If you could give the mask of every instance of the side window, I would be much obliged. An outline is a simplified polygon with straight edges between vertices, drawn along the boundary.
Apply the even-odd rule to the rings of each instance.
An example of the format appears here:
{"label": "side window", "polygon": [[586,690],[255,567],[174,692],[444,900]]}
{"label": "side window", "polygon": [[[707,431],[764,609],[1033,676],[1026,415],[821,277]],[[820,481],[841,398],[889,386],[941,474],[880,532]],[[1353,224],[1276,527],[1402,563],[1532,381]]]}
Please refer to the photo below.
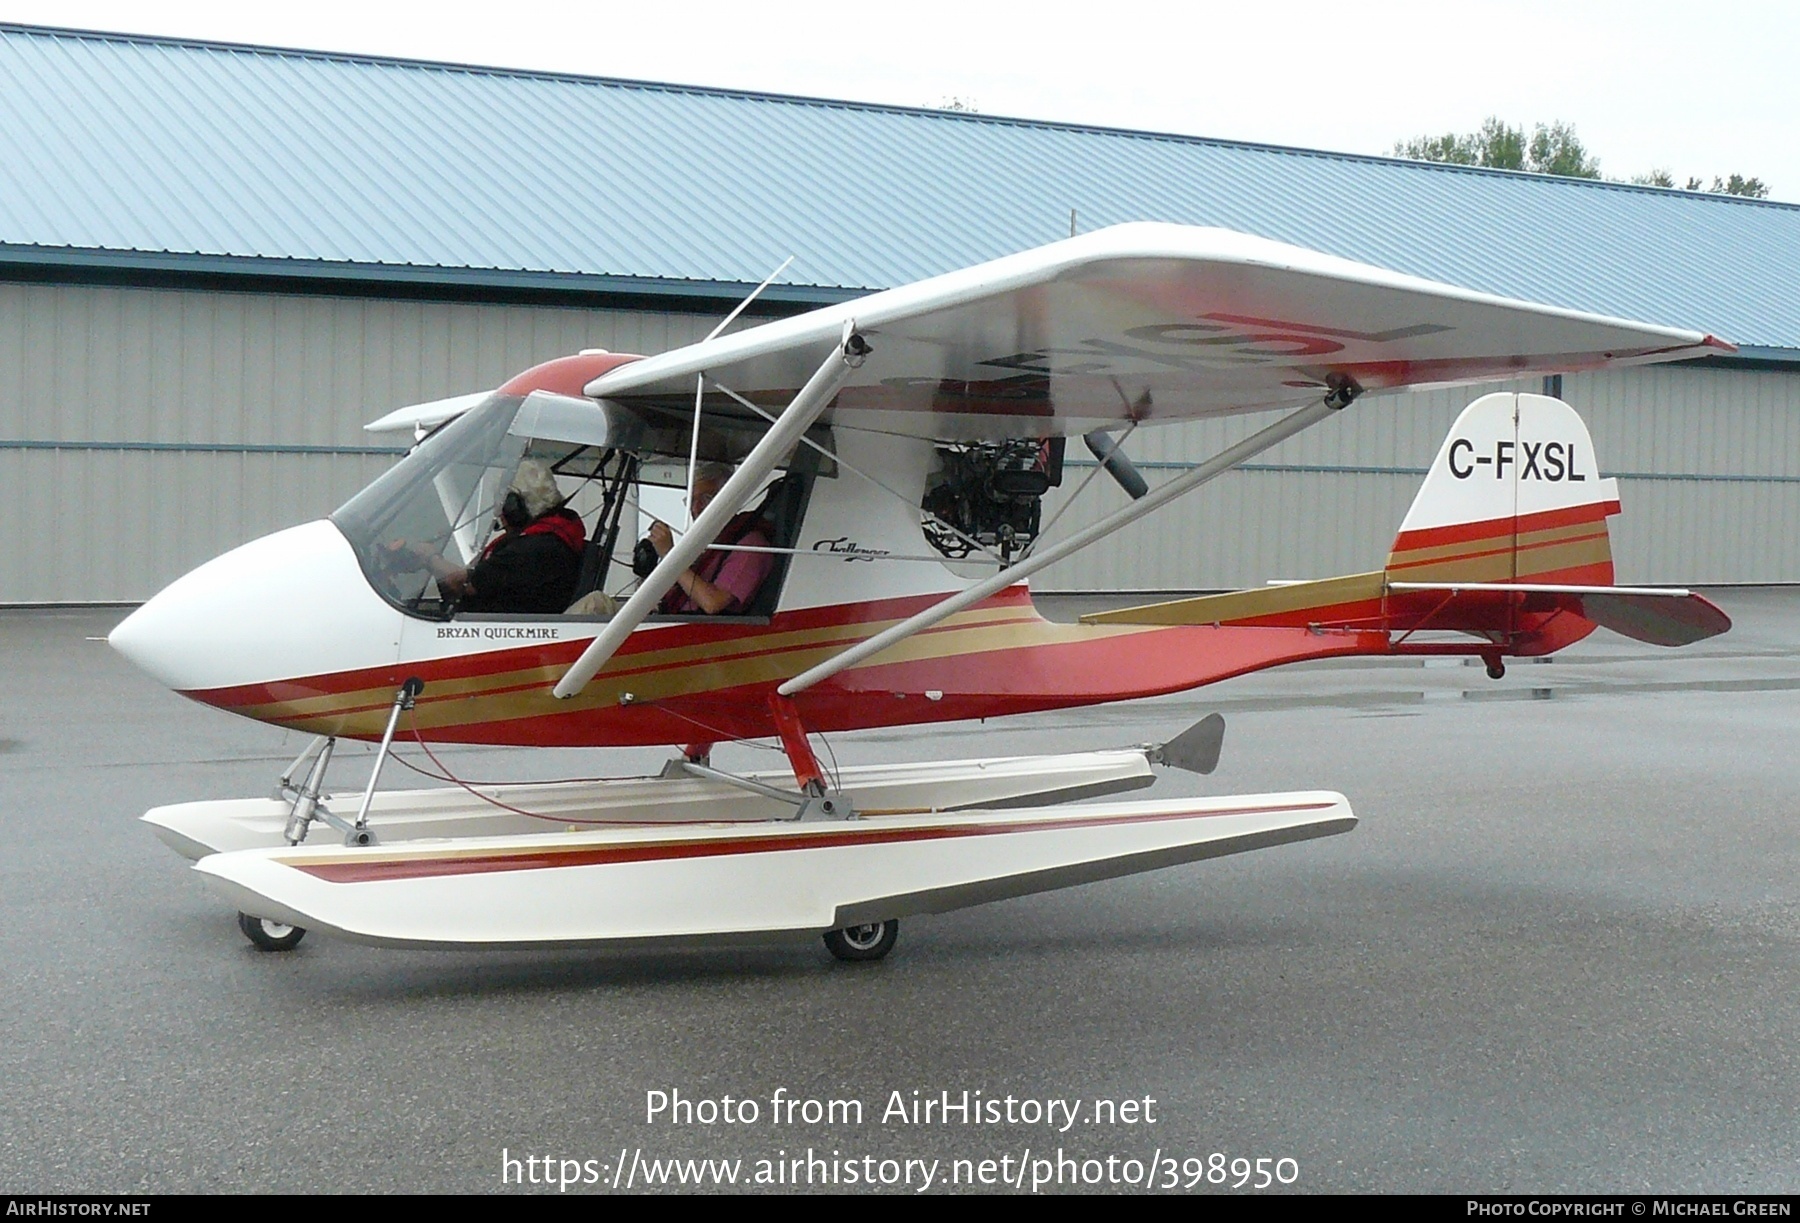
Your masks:
{"label": "side window", "polygon": [[[406,457],[331,515],[353,547],[373,590],[412,616],[438,620],[463,615],[608,615],[637,585],[633,551],[657,520],[677,530],[686,525],[685,493],[695,438],[692,413],[592,401],[537,390],[523,396],[496,394],[423,439]],[[734,614],[772,615],[813,475],[832,471],[813,448],[801,448],[753,499],[703,563],[725,584],[742,589],[729,610]],[[729,473],[763,435],[762,423],[710,414],[703,420],[695,463]],[[820,429],[819,449],[828,451],[829,433]]]}
{"label": "side window", "polygon": [[566,507],[580,518],[585,531],[579,571],[566,611],[576,614],[606,615],[617,602],[617,592],[630,582],[629,560],[637,511],[637,477],[639,462],[635,456],[620,449],[596,453],[573,452],[552,464]]}
{"label": "side window", "polygon": [[[802,471],[777,471],[753,494],[691,569],[707,586],[701,591],[677,588],[666,595],[658,616],[680,618],[716,615],[763,617],[772,615],[779,601],[813,476]],[[639,500],[642,541],[648,539],[653,523],[665,523],[672,541],[689,520],[685,498],[686,469],[679,465],[645,463]],[[729,465],[709,464],[701,466],[694,481],[701,509],[730,475]],[[647,575],[656,557],[646,541],[638,543],[633,578]],[[706,604],[723,598],[728,602],[714,610]]]}

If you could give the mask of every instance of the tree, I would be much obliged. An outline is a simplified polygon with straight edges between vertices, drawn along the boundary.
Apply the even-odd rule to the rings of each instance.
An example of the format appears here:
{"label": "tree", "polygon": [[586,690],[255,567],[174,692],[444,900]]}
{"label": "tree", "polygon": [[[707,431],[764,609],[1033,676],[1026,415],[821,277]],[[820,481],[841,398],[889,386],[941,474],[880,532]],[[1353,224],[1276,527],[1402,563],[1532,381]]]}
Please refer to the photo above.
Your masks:
{"label": "tree", "polygon": [[[1734,195],[1750,198],[1766,198],[1770,189],[1758,178],[1747,178],[1734,174],[1726,178],[1714,177],[1711,187],[1707,187],[1701,178],[1693,176],[1688,177],[1682,189],[1692,192],[1705,191],[1709,193]],[[1633,176],[1631,180],[1633,184],[1671,189],[1676,186],[1672,173],[1668,169],[1656,168],[1645,174]]]}
{"label": "tree", "polygon": [[[1594,179],[1602,178],[1599,160],[1590,156],[1571,125],[1560,121],[1549,124],[1537,123],[1528,140],[1522,128],[1511,127],[1496,116],[1490,116],[1475,133],[1422,136],[1395,143],[1394,155],[1414,160],[1524,171],[1546,175]],[[1684,190],[1766,199],[1770,188],[1758,178],[1733,174],[1728,177],[1714,177],[1709,188],[1699,177],[1687,177]],[[1669,189],[1677,187],[1671,169],[1655,168],[1628,180],[1634,184]]]}
{"label": "tree", "polygon": [[1515,170],[1525,168],[1525,136],[1522,129],[1510,127],[1497,117],[1489,117],[1477,132],[1464,135],[1448,134],[1437,137],[1418,137],[1410,141],[1396,143],[1394,152],[1398,156],[1418,160]]}
{"label": "tree", "polygon": [[1409,141],[1397,142],[1393,150],[1395,156],[1420,161],[1469,165],[1479,164],[1478,151],[1473,147],[1469,137],[1459,137],[1454,134],[1446,134],[1439,137],[1417,137]]}
{"label": "tree", "polygon": [[1727,194],[1752,198],[1766,198],[1770,190],[1758,177],[1745,178],[1737,174],[1731,174],[1728,179],[1723,180],[1716,176],[1713,180],[1713,184],[1708,190],[1713,193]]}
{"label": "tree", "polygon": [[1564,176],[1599,178],[1599,161],[1589,157],[1571,125],[1563,123],[1537,124],[1529,139],[1522,128],[1511,126],[1496,116],[1489,116],[1478,131],[1464,135],[1448,134],[1437,137],[1421,137],[1395,144],[1395,155],[1413,159]]}
{"label": "tree", "polygon": [[1594,179],[1600,177],[1599,161],[1589,156],[1571,126],[1560,121],[1549,125],[1537,124],[1530,143],[1526,168],[1532,172],[1556,176]]}

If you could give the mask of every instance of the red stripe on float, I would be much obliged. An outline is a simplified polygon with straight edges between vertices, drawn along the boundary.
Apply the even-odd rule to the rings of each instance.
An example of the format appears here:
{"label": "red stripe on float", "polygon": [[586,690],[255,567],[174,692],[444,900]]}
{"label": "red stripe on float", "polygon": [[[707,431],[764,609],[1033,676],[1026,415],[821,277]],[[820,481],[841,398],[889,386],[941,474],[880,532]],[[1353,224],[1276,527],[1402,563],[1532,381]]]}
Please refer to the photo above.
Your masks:
{"label": "red stripe on float", "polygon": [[1013,824],[978,824],[756,836],[557,849],[494,855],[321,863],[287,862],[283,863],[329,883],[353,883],[459,875],[794,851],[872,844],[890,844],[1064,829],[1107,827],[1218,815],[1263,814],[1331,809],[1333,802],[1282,806],[1243,808],[1212,812],[1195,811],[1107,817],[1085,820],[1047,820]]}

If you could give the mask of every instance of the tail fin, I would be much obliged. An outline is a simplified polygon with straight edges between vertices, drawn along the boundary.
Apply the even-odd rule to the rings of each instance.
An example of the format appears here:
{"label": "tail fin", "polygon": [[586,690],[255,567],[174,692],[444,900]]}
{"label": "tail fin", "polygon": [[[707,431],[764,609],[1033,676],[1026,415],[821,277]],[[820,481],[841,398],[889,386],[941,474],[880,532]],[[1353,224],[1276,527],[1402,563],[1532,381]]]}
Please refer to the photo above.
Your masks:
{"label": "tail fin", "polygon": [[[1287,627],[1386,634],[1370,652],[1448,653],[1477,649],[1494,663],[1500,654],[1542,655],[1582,639],[1599,624],[1646,643],[1679,646],[1724,632],[1731,621],[1708,600],[1685,591],[1616,587],[1606,518],[1620,511],[1616,481],[1601,477],[1585,422],[1564,401],[1540,395],[1496,392],[1476,400],[1461,412],[1435,458],[1380,571],[1197,598],[1084,616],[1082,622]],[[1447,648],[1412,639],[1412,633],[1446,630],[1476,636],[1485,646]]]}
{"label": "tail fin", "polygon": [[1606,518],[1620,511],[1616,481],[1599,477],[1593,446],[1584,422],[1565,402],[1538,394],[1493,393],[1476,400],[1461,412],[1440,449],[1400,529],[1384,570],[1390,580],[1423,583],[1526,583],[1604,586],[1615,580]]}

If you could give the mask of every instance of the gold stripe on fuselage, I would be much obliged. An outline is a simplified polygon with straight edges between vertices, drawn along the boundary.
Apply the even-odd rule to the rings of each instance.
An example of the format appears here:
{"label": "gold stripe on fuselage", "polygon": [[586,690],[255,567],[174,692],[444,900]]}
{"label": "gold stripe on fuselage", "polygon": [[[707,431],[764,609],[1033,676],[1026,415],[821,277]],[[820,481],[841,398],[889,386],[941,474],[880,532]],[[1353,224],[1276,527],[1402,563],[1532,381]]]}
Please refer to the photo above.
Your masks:
{"label": "gold stripe on fuselage", "polygon": [[[1514,537],[1510,530],[1500,530],[1484,537],[1425,547],[1396,548],[1390,556],[1387,567],[1408,566],[1430,561],[1453,559],[1498,548],[1512,548]],[[1583,539],[1595,536],[1606,537],[1604,519],[1589,520],[1519,533],[1517,539],[1519,547],[1535,547],[1566,540]]]}
{"label": "gold stripe on fuselage", "polygon": [[[894,623],[898,619],[825,626],[633,653],[599,673],[578,698],[555,701],[548,690],[567,668],[566,661],[430,682],[414,713],[420,729],[503,720],[617,704],[626,692],[639,702],[786,679]],[[1094,631],[1044,622],[1029,606],[969,611],[947,619],[944,625],[892,647],[860,666],[864,667],[1090,639]],[[239,707],[236,713],[306,729],[346,734],[379,734],[393,697],[386,685],[290,701]]]}
{"label": "gold stripe on fuselage", "polygon": [[1491,581],[1611,562],[1610,541],[1605,525],[1591,522],[1520,534],[1515,548],[1513,536],[1505,534],[1443,546],[1395,552],[1388,560],[1387,571],[1393,578],[1411,581],[1447,580]]}

